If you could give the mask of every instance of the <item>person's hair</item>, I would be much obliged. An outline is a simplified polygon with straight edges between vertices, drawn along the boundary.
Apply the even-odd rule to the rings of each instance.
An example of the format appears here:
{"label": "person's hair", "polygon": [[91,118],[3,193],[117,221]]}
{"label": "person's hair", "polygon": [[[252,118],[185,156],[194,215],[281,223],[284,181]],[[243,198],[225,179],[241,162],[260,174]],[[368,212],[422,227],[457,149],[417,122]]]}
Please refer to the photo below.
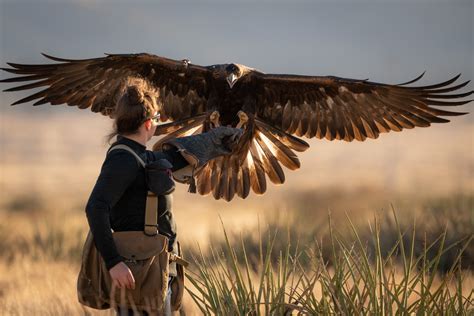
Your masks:
{"label": "person's hair", "polygon": [[159,110],[159,107],[157,102],[158,96],[158,91],[151,87],[151,85],[145,80],[138,78],[131,78],[123,85],[115,110],[111,116],[114,120],[113,131],[105,137],[108,143],[118,134],[132,134],[137,133],[142,123],[153,116],[155,112]]}

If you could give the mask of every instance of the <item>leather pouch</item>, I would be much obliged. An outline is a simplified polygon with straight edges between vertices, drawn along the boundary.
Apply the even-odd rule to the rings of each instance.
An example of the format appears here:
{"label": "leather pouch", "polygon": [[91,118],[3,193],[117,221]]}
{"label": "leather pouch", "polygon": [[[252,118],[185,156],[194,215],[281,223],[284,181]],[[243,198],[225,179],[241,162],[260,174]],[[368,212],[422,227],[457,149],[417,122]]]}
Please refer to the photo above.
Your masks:
{"label": "leather pouch", "polygon": [[175,189],[175,184],[173,180],[171,170],[172,166],[170,162],[165,159],[162,159],[146,164],[146,174],[148,189],[154,193],[158,196],[172,193]]}
{"label": "leather pouch", "polygon": [[119,289],[114,286],[104,261],[95,247],[91,233],[89,232],[84,248],[82,265],[78,280],[78,291],[80,303],[96,309],[106,309],[112,307],[119,306],[152,312],[162,310],[168,286],[168,278],[169,254],[167,250],[168,241],[167,237],[159,234],[152,236],[145,235],[143,231],[125,231],[123,232],[114,232],[113,237],[119,253],[124,259],[125,264],[130,268],[135,280],[135,289]]}

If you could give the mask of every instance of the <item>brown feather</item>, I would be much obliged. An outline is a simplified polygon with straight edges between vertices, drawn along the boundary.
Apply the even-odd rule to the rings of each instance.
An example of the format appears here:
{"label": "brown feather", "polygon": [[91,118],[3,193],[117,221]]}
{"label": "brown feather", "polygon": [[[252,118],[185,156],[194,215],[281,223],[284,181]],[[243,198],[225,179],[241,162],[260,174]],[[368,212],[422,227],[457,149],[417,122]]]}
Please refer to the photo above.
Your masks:
{"label": "brown feather", "polygon": [[275,184],[282,184],[285,180],[285,176],[283,171],[276,157],[272,153],[261,137],[258,131],[256,135],[256,140],[258,145],[263,152],[265,157],[263,160],[263,164],[265,171],[269,177],[270,180]]}
{"label": "brown feather", "polygon": [[245,159],[239,170],[238,177],[237,193],[239,197],[244,198],[244,199],[249,195],[251,186],[250,173],[248,161],[249,160]]}
{"label": "brown feather", "polygon": [[215,189],[214,187],[215,192],[214,196],[217,200],[218,199],[225,197],[228,184],[228,165],[227,167],[228,157],[227,156],[223,157],[219,157],[216,161],[216,165],[218,167],[214,170],[218,171],[218,176],[217,185]]}
{"label": "brown feather", "polygon": [[168,123],[160,125],[157,128],[154,135],[156,136],[171,133],[177,130],[182,128],[186,128],[186,130],[188,130],[197,126],[203,123],[207,117],[206,114],[202,114],[194,117],[188,118],[186,118]]}
{"label": "brown feather", "polygon": [[212,164],[208,163],[207,164],[201,167],[195,171],[196,179],[197,192],[202,195],[206,195],[210,193],[212,189],[211,184],[211,165]]}
{"label": "brown feather", "polygon": [[260,137],[266,137],[272,145],[271,149],[274,154],[279,161],[287,168],[291,170],[295,170],[300,168],[300,162],[296,154],[288,147],[272,134],[265,130],[260,130],[263,136]]}
{"label": "brown feather", "polygon": [[[162,145],[167,141],[174,138],[191,135],[190,131],[199,127],[204,121],[206,117],[196,117],[198,118],[193,118],[176,122],[176,125],[179,126],[185,122],[189,122],[189,124],[185,125],[179,129],[173,131],[169,133],[165,136],[156,142],[153,146],[153,150],[157,151],[161,150]],[[172,125],[168,125],[165,129],[171,129]]]}
{"label": "brown feather", "polygon": [[252,159],[252,163],[249,163],[250,175],[251,186],[253,191],[257,194],[263,194],[266,190],[266,184],[265,173],[263,168],[262,163],[256,149],[254,141],[250,145],[250,154]]}
{"label": "brown feather", "polygon": [[273,134],[283,143],[292,149],[297,151],[302,152],[309,148],[309,145],[304,141],[275,128],[272,126],[256,118],[255,123],[259,128],[261,130],[265,130],[265,128],[269,132]]}
{"label": "brown feather", "polygon": [[219,164],[221,163],[222,157],[219,157],[211,161],[212,162],[211,167],[211,184],[213,197],[216,199],[220,198],[219,186],[220,178],[220,169]]}

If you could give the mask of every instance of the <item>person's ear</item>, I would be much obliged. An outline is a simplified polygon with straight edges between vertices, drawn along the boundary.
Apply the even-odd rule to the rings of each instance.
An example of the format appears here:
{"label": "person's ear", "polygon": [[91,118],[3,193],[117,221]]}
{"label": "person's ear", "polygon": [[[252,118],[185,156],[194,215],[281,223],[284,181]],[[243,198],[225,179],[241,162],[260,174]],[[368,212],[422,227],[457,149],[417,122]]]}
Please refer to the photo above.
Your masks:
{"label": "person's ear", "polygon": [[151,120],[147,119],[149,120],[147,120],[144,122],[146,130],[149,131],[151,129],[152,125]]}

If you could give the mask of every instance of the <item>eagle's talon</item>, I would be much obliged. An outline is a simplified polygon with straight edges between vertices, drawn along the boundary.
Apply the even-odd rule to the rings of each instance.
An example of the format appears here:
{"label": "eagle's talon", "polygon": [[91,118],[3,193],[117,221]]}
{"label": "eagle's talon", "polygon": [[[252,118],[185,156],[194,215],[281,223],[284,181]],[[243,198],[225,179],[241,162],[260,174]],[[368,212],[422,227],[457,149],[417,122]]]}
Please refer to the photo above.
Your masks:
{"label": "eagle's talon", "polygon": [[249,119],[248,115],[244,112],[243,111],[239,111],[237,114],[237,115],[239,118],[239,122],[236,126],[236,128],[244,128],[244,126],[246,126]]}
{"label": "eagle's talon", "polygon": [[220,122],[219,119],[220,115],[218,111],[214,111],[210,114],[209,119],[213,128],[219,127],[220,126]]}

